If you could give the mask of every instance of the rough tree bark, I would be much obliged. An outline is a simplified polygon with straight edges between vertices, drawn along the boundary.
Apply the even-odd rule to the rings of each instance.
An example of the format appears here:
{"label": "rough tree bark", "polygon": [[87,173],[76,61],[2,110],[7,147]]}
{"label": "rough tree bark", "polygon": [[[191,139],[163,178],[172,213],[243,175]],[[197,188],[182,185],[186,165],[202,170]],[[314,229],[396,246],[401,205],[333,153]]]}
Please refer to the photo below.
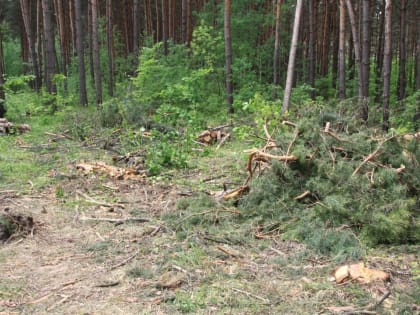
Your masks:
{"label": "rough tree bark", "polygon": [[2,31],[0,27],[0,118],[4,117],[6,112],[5,101],[6,98],[4,88],[4,84],[5,83],[4,74],[5,74],[4,67],[3,48]]}
{"label": "rough tree bark", "polygon": [[276,7],[276,14],[275,35],[274,55],[273,62],[273,80],[274,88],[273,99],[277,101],[278,97],[277,88],[279,84],[279,58],[280,36],[280,24],[281,10],[282,0],[277,0]]}
{"label": "rough tree bark", "polygon": [[42,0],[43,22],[44,30],[45,50],[44,55],[45,77],[45,83],[47,92],[52,93],[56,93],[56,87],[53,81],[54,76],[57,72],[56,67],[56,58],[54,40],[54,34],[52,20],[52,16],[51,5],[49,0]]}
{"label": "rough tree bark", "polygon": [[86,85],[86,79],[84,57],[84,39],[83,32],[82,15],[81,0],[75,0],[75,7],[76,37],[77,54],[78,58],[79,90],[79,96],[80,104],[87,107],[88,102],[87,98]]}
{"label": "rough tree bark", "polygon": [[315,16],[314,1],[316,0],[309,0],[309,84],[312,88],[310,93],[311,99],[315,99],[315,63],[316,59],[315,52]]}
{"label": "rough tree bark", "polygon": [[32,31],[29,4],[28,0],[20,0],[21,11],[27,40],[29,48],[30,61],[32,64],[35,78],[34,83],[34,87],[37,92],[39,92],[41,85],[41,78],[40,71],[38,63],[38,60],[35,48],[35,42],[33,39],[33,35]]}
{"label": "rough tree bark", "polygon": [[[64,12],[62,2],[62,0],[54,0],[54,4],[56,21],[58,31],[58,35],[60,47],[61,60],[61,70],[65,77],[67,77],[68,52],[67,47],[68,46],[66,33],[65,32],[65,25]],[[67,93],[67,81],[65,78],[64,85],[64,89]]]}
{"label": "rough tree bark", "polygon": [[165,57],[168,53],[168,40],[167,42],[168,36],[168,26],[167,1],[163,0],[161,0],[162,12],[162,37],[164,53]]}
{"label": "rough tree bark", "polygon": [[368,107],[369,89],[370,61],[371,39],[371,17],[370,10],[371,0],[363,0],[362,11],[362,75],[363,79],[362,90],[362,109],[361,118],[366,122],[368,119]]}
{"label": "rough tree bark", "polygon": [[114,56],[113,41],[114,43],[113,36],[113,23],[112,4],[112,0],[106,0],[106,38],[107,44],[108,66],[108,92],[109,96],[113,97],[114,93]]}
{"label": "rough tree bark", "polygon": [[397,97],[400,102],[405,98],[406,90],[406,58],[407,54],[406,41],[406,10],[407,12],[406,4],[406,0],[400,0],[400,25],[399,48],[399,70],[397,88]]}
{"label": "rough tree bark", "polygon": [[226,92],[226,99],[229,113],[234,113],[233,104],[233,95],[232,72],[232,57],[231,34],[231,28],[230,24],[231,20],[231,0],[225,0],[224,23],[225,50],[225,58]]}
{"label": "rough tree bark", "polygon": [[345,73],[346,75],[345,68],[345,5],[344,0],[340,0],[339,3],[339,17],[340,15],[339,21],[340,25],[339,26],[339,97],[341,100],[345,99],[346,95],[345,84]]}
{"label": "rough tree bark", "polygon": [[182,10],[181,15],[181,32],[182,42],[183,44],[187,44],[187,27],[188,9],[188,5],[187,0],[182,0],[181,9]]}
{"label": "rough tree bark", "polygon": [[356,21],[353,8],[352,5],[351,0],[346,0],[346,5],[350,21],[351,28],[353,41],[354,51],[355,63],[357,68],[358,78],[358,93],[359,101],[363,99],[363,85],[362,64],[360,54],[361,53],[358,32],[356,26]]}
{"label": "rough tree bark", "polygon": [[102,78],[100,64],[99,38],[98,33],[98,27],[99,29],[98,20],[98,0],[91,0],[92,25],[92,41],[94,61],[95,84],[96,94],[96,102],[99,107],[102,103]]}
{"label": "rough tree bark", "polygon": [[297,0],[293,30],[291,45],[289,56],[289,61],[288,66],[286,83],[285,88],[285,92],[283,101],[282,112],[281,110],[282,115],[285,114],[289,107],[292,87],[295,64],[296,51],[298,43],[298,39],[300,22],[301,17],[302,5],[303,0]]}
{"label": "rough tree bark", "polygon": [[389,128],[389,112],[390,90],[390,79],[392,64],[392,0],[386,0],[385,7],[385,30],[384,47],[383,70],[383,121],[382,128],[386,133]]}
{"label": "rough tree bark", "polygon": [[133,3],[133,45],[134,61],[134,65],[136,68],[138,64],[139,48],[140,31],[139,10],[139,0],[134,0]]}

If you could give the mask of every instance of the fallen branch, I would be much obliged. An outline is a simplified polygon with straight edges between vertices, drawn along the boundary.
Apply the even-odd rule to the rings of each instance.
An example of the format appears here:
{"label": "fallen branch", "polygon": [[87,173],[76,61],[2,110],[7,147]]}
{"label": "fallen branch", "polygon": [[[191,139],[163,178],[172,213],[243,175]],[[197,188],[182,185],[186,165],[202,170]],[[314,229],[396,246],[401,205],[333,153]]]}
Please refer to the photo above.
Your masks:
{"label": "fallen branch", "polygon": [[262,301],[267,304],[271,304],[270,300],[267,299],[254,294],[246,291],[235,288],[232,288],[232,290],[233,290],[240,293],[244,294],[249,297],[253,297],[254,298]]}
{"label": "fallen branch", "polygon": [[303,199],[312,193],[308,190],[299,195],[294,198],[294,200],[297,200],[298,201]]}
{"label": "fallen branch", "polygon": [[113,208],[119,207],[120,208],[124,209],[124,206],[120,204],[111,204],[99,201],[96,200],[89,196],[85,194],[80,191],[77,190],[76,193],[77,194],[84,198],[87,201],[94,204],[106,207]]}
{"label": "fallen branch", "polygon": [[296,124],[289,121],[283,121],[282,124],[287,126],[291,126],[291,127],[295,128],[298,126]]}
{"label": "fallen branch", "polygon": [[73,285],[82,280],[80,279],[76,279],[65,283],[61,285],[55,289],[52,290],[48,293],[44,295],[37,299],[31,301],[26,304],[36,304],[43,301],[48,298],[54,294],[64,290],[65,289],[69,286]]}
{"label": "fallen branch", "polygon": [[132,217],[130,218],[123,219],[103,218],[86,217],[83,217],[79,218],[79,221],[87,221],[102,222],[106,222],[113,223],[117,225],[123,224],[129,222],[140,222],[138,223],[150,222],[151,220],[147,218]]}
{"label": "fallen branch", "polygon": [[216,246],[216,248],[229,256],[236,258],[242,258],[245,257],[241,254],[237,252],[223,246]]}
{"label": "fallen branch", "polygon": [[125,265],[136,257],[139,253],[138,250],[136,253],[130,256],[126,259],[119,263],[115,265],[110,267],[109,269],[110,271],[120,267],[124,265]]}
{"label": "fallen branch", "polygon": [[230,138],[230,133],[227,133],[220,141],[217,147],[216,148],[217,151],[227,139]]}

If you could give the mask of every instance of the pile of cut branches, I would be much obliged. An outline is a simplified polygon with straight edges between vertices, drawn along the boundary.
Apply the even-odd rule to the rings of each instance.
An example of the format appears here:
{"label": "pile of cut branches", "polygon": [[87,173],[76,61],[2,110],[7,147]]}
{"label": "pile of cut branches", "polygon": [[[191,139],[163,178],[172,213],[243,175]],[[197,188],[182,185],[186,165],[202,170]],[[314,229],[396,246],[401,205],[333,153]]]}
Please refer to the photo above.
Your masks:
{"label": "pile of cut branches", "polygon": [[342,122],[326,121],[318,117],[303,118],[297,123],[285,121],[275,132],[271,133],[264,126],[264,131],[267,141],[263,149],[249,149],[247,168],[249,175],[242,187],[250,187],[250,193],[239,202],[244,214],[249,217],[256,217],[266,221],[280,221],[290,237],[311,241],[322,252],[338,251],[351,239],[367,244],[415,242],[420,239],[418,220],[420,205],[419,197],[420,183],[420,134],[408,134],[402,135],[392,134],[384,135],[366,127],[352,128]]}

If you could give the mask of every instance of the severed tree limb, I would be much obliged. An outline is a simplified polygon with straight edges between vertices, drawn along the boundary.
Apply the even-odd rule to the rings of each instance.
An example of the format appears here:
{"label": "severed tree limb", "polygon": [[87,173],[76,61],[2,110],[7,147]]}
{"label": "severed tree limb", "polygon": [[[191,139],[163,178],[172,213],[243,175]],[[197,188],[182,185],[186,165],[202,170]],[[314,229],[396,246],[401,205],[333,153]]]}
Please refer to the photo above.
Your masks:
{"label": "severed tree limb", "polygon": [[282,121],[282,124],[288,126],[292,126],[290,127],[296,128],[297,126],[296,124],[289,121]]}
{"label": "severed tree limb", "polygon": [[151,220],[147,218],[131,217],[124,219],[103,218],[86,217],[82,217],[78,219],[81,221],[86,221],[103,222],[107,222],[117,224],[117,225],[122,224],[128,222],[137,222],[141,223],[146,222],[150,222]]}
{"label": "severed tree limb", "polygon": [[137,251],[132,255],[128,257],[128,258],[117,264],[110,267],[109,270],[113,270],[124,265],[125,265],[136,257],[139,253],[139,251]]}
{"label": "severed tree limb", "polygon": [[99,201],[98,201],[87,195],[78,190],[77,189],[76,194],[77,194],[84,198],[87,201],[94,204],[106,207],[113,208],[117,207],[125,209],[124,208],[124,206],[119,204],[111,204]]}
{"label": "severed tree limb", "polygon": [[230,136],[230,133],[227,133],[220,141],[217,147],[216,148],[217,151]]}
{"label": "severed tree limb", "polygon": [[294,200],[298,200],[298,201],[303,199],[312,193],[308,190],[299,195],[294,198]]}

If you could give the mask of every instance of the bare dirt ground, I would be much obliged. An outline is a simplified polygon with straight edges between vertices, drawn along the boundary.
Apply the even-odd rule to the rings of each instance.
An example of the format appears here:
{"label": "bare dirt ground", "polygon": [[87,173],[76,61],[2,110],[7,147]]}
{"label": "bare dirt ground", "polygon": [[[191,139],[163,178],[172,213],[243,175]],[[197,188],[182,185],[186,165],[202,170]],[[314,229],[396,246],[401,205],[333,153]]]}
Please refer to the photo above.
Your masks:
{"label": "bare dirt ground", "polygon": [[[161,216],[173,211],[183,189],[173,185],[153,184],[146,180],[122,181],[91,174],[86,176],[64,177],[57,185],[32,194],[20,195],[14,192],[3,192],[0,198],[0,210],[8,209],[33,216],[36,228],[24,238],[17,237],[0,246],[0,314],[177,314],[182,313],[209,314],[415,314],[418,310],[418,281],[413,281],[413,267],[418,258],[418,253],[384,252],[370,254],[365,260],[369,265],[390,272],[391,283],[380,283],[364,286],[354,282],[339,286],[328,280],[335,266],[329,259],[309,254],[304,245],[294,242],[271,238],[246,244],[216,240],[209,231],[192,231],[189,238],[181,239],[161,220]],[[328,309],[341,306],[351,307],[346,309]],[[124,221],[128,218],[137,218],[139,221]],[[393,292],[382,301],[388,292]]]}
{"label": "bare dirt ground", "polygon": [[[151,237],[159,237],[161,227],[158,222],[152,222],[163,212],[173,210],[176,193],[172,186],[155,186],[140,182],[107,181],[102,185],[97,178],[63,182],[61,198],[57,197],[56,187],[33,195],[17,196],[12,192],[2,196],[1,207],[31,215],[35,221],[35,230],[25,238],[12,239],[0,248],[0,314],[127,314],[148,313],[159,294],[155,297],[144,299],[140,291],[143,284],[127,279],[126,268],[136,262],[142,255],[142,247],[147,247]],[[95,218],[123,219],[140,216],[149,219],[150,222],[116,224],[112,222],[96,222]],[[94,196],[98,190],[107,191],[95,201],[114,198],[116,202],[99,205],[83,197]],[[156,313],[160,312],[157,306]]]}

